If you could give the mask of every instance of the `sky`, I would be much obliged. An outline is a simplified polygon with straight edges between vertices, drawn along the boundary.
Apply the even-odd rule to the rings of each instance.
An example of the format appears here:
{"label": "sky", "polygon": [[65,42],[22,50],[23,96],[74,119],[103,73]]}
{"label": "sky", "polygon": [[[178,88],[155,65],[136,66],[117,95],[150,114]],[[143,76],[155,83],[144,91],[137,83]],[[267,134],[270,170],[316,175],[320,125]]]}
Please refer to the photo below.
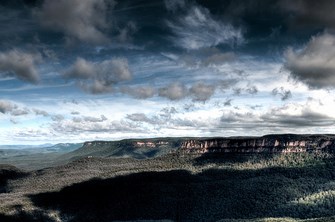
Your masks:
{"label": "sky", "polygon": [[35,144],[100,140],[115,140],[127,138],[169,137],[188,136],[197,137],[258,136],[277,133],[334,133],[335,113],[335,1],[328,0],[105,0],[0,0],[0,145],[11,144]]}

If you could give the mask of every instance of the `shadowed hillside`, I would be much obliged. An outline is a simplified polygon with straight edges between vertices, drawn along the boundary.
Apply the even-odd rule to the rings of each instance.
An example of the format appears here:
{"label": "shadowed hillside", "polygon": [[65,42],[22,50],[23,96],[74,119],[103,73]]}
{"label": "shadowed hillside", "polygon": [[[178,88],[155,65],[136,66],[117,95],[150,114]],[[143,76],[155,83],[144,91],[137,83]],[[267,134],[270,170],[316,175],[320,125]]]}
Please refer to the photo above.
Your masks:
{"label": "shadowed hillside", "polygon": [[320,190],[335,190],[335,166],[331,160],[325,164],[320,164],[312,166],[287,168],[283,167],[275,167],[256,170],[232,170],[214,169],[206,170],[200,173],[192,174],[188,171],[178,170],[163,172],[148,172],[138,173],[107,179],[94,179],[67,187],[58,192],[43,193],[30,196],[31,200],[38,206],[44,209],[60,210],[64,215],[74,215],[73,221],[108,221],[115,220],[168,219],[176,221],[198,221],[202,220],[213,221],[223,219],[283,217],[302,218],[310,218],[330,216],[335,215],[335,208],[332,207],[335,202],[334,194],[320,193]]}
{"label": "shadowed hillside", "polygon": [[22,171],[15,167],[10,165],[6,165],[0,164],[0,193],[8,191],[6,190],[6,186],[7,182],[9,179],[15,179],[28,175],[28,174]]}
{"label": "shadowed hillside", "polygon": [[[70,162],[65,164],[33,171],[28,174],[9,166],[4,166],[2,173],[2,193],[0,193],[0,221],[116,221],[153,220],[186,221],[268,221],[308,222],[313,221],[333,221],[335,216],[335,162],[333,148],[333,137],[328,135],[301,136],[288,134],[289,135],[273,135],[257,138],[178,138],[127,140],[110,142],[106,141],[87,142],[80,149],[66,154]],[[231,146],[233,150],[241,149],[243,152],[226,152]],[[262,152],[245,152],[249,150],[262,150]],[[135,158],[134,153],[144,156]]]}

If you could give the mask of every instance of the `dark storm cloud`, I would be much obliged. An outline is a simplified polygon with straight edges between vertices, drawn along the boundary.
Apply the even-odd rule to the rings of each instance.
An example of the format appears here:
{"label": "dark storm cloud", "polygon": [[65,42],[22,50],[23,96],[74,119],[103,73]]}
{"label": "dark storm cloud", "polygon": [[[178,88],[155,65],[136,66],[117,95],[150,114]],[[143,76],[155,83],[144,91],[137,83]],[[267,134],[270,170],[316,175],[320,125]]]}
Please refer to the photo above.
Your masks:
{"label": "dark storm cloud", "polygon": [[295,25],[304,26],[312,26],[320,28],[328,28],[335,29],[335,16],[334,12],[335,8],[335,2],[331,0],[317,0],[319,1],[311,0],[297,0],[293,1],[289,0],[285,0],[280,2],[282,8],[288,11],[293,13],[293,21]]}
{"label": "dark storm cloud", "polygon": [[305,107],[300,114],[285,114],[281,112],[283,108],[277,108],[272,110],[266,114],[265,114],[260,118],[265,122],[271,124],[275,124],[276,126],[285,127],[292,127],[325,126],[329,126],[334,124],[335,123],[335,119],[326,115],[314,112],[308,109],[308,107]]}
{"label": "dark storm cloud", "polygon": [[302,50],[296,51],[290,48],[285,52],[284,56],[286,60],[284,67],[291,72],[291,76],[295,79],[304,83],[311,88],[335,88],[335,36],[328,33],[324,33],[324,34],[314,37],[310,40]]}
{"label": "dark storm cloud", "polygon": [[105,60],[101,62],[94,63],[86,60],[82,58],[78,58],[74,64],[63,74],[65,78],[73,79],[77,80],[79,84],[84,90],[94,94],[97,94],[111,92],[114,84],[123,81],[129,80],[133,77],[129,68],[128,60],[124,58],[114,58],[109,60]]}
{"label": "dark storm cloud", "polygon": [[38,54],[34,54],[23,52],[19,50],[12,50],[6,52],[0,53],[0,76],[13,76],[23,81],[26,81],[35,84],[39,82],[39,75],[36,69],[36,63],[40,62],[42,57]]}
{"label": "dark storm cloud", "polygon": [[286,130],[291,129],[311,127],[315,127],[330,126],[335,123],[335,119],[324,114],[315,112],[311,110],[308,105],[302,106],[295,106],[296,109],[300,109],[298,113],[292,113],[288,112],[288,109],[293,108],[287,106],[274,108],[261,115],[251,112],[232,111],[226,112],[221,116],[220,121],[219,128],[226,128],[231,129],[238,128],[247,129],[245,128],[260,129],[271,129],[282,128]]}
{"label": "dark storm cloud", "polygon": [[111,8],[115,4],[113,0],[84,0],[86,1],[78,0],[45,0],[42,6],[35,11],[34,14],[42,26],[48,29],[64,33],[67,37],[76,39],[77,40],[85,42],[99,44],[108,42],[109,38],[104,31],[110,27],[107,21],[107,13],[110,6]]}
{"label": "dark storm cloud", "polygon": [[[9,1],[0,1],[0,22],[4,16],[3,24],[6,28],[7,32],[25,30],[31,37],[31,31],[40,36],[44,36],[44,41],[54,37],[61,41],[63,37],[85,43],[102,44],[107,42],[112,43],[118,42],[125,43],[133,40],[137,43],[154,45],[160,48],[172,48],[168,45],[161,45],[170,41],[175,45],[183,49],[198,49],[212,46],[233,45],[241,41],[252,48],[256,44],[271,36],[273,44],[279,44],[287,38],[282,36],[288,34],[288,25],[297,24],[294,28],[303,23],[310,24],[316,23],[320,29],[333,27],[334,16],[332,12],[335,4],[331,1],[321,0],[322,1],[303,0],[292,1],[286,0],[270,0],[266,1],[258,0],[189,0],[133,1],[127,0],[123,1],[105,0],[43,0],[23,1],[19,0]],[[267,47],[257,45],[259,51]],[[20,32],[20,36],[25,36],[24,33]],[[250,43],[248,38],[253,39]],[[1,7],[5,9],[1,12]],[[42,30],[37,26],[42,26]]]}

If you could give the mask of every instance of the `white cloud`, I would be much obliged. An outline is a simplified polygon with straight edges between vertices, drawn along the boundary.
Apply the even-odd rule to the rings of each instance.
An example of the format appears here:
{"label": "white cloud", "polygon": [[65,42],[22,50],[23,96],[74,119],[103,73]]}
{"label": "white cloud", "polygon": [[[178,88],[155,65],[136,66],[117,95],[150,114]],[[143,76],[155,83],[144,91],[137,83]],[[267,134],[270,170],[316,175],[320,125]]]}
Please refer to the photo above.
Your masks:
{"label": "white cloud", "polygon": [[[193,4],[195,5],[189,4],[186,8],[186,12],[180,13],[175,20],[167,22],[168,27],[173,31],[175,36],[172,38],[176,45],[182,48],[191,50],[215,46],[222,44],[228,44],[232,45],[241,43],[243,40],[242,32],[241,29],[235,28],[231,24],[214,19],[209,10],[199,5]],[[171,4],[175,6],[177,4]]]}

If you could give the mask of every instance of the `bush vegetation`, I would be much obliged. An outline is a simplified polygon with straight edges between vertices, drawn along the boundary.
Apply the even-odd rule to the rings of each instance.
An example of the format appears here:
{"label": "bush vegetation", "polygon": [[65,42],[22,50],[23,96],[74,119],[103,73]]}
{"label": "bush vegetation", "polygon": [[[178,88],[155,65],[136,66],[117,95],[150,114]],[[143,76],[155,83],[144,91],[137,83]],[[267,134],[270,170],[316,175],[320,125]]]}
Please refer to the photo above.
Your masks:
{"label": "bush vegetation", "polygon": [[165,219],[175,221],[220,221],[244,222],[248,221],[261,222],[275,221],[302,222],[335,221],[335,159],[333,154],[316,152],[315,153],[267,154],[237,154],[181,156],[177,154],[170,154],[156,158],[139,160],[128,158],[84,158],[65,165],[31,172],[23,177],[11,180],[6,185],[8,192],[0,194],[0,221],[15,219],[23,221],[97,221]]}

